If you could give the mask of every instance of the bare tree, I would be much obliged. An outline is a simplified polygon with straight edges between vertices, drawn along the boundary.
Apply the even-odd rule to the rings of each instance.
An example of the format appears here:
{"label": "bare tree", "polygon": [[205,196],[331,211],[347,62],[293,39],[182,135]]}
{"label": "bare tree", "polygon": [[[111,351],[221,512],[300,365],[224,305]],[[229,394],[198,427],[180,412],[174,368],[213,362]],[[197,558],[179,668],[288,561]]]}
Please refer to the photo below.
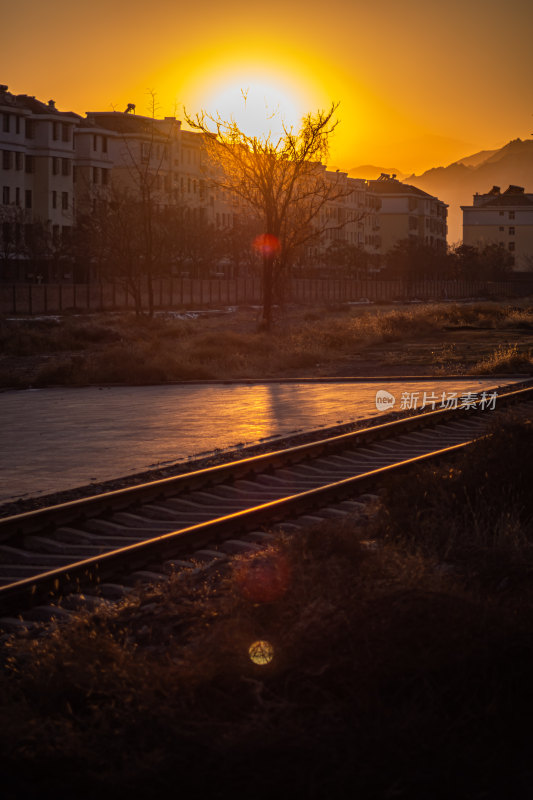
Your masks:
{"label": "bare tree", "polygon": [[2,266],[2,277],[11,277],[11,271],[16,264],[25,254],[23,233],[24,227],[27,223],[27,213],[17,205],[0,205],[0,262]]}
{"label": "bare tree", "polygon": [[327,158],[329,139],[338,122],[334,119],[338,105],[333,102],[329,110],[306,115],[297,133],[283,125],[283,132],[276,140],[271,133],[263,137],[250,136],[241,130],[233,119],[224,120],[218,115],[214,116],[203,111],[193,116],[185,113],[185,118],[190,126],[204,135],[204,143],[213,172],[211,182],[239,199],[244,211],[256,216],[264,232],[255,242],[263,257],[263,321],[266,328],[271,326],[274,280],[286,267],[295,251],[318,236],[327,228],[341,228],[351,219],[347,217],[334,221],[324,213],[326,206],[333,201],[347,196],[351,191],[338,173],[327,172],[325,164]]}
{"label": "bare tree", "polygon": [[105,197],[100,198],[100,215],[93,213],[96,230],[106,245],[107,263],[124,283],[134,300],[137,313],[141,313],[143,305],[143,285],[146,290],[148,313],[151,317],[154,312],[153,280],[161,266],[162,232],[163,225],[162,214],[172,201],[170,174],[173,141],[176,131],[175,118],[156,119],[158,109],[155,92],[149,90],[149,116],[130,116],[134,106],[130,103],[125,112],[112,121],[116,130],[122,134],[122,151],[120,159],[114,166],[112,184]]}

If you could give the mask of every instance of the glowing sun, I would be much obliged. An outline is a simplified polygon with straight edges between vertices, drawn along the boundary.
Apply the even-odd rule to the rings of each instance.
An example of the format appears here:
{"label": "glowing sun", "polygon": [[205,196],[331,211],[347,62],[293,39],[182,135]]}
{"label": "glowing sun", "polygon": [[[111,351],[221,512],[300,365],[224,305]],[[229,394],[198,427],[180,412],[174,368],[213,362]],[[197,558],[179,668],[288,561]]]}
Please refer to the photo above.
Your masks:
{"label": "glowing sun", "polygon": [[232,76],[216,83],[211,87],[206,102],[206,110],[213,115],[220,114],[221,119],[228,120],[233,119],[244,133],[250,136],[265,137],[270,133],[274,139],[283,134],[283,123],[287,128],[299,126],[302,114],[299,101],[286,85],[273,78],[248,76],[244,73],[240,76]]}

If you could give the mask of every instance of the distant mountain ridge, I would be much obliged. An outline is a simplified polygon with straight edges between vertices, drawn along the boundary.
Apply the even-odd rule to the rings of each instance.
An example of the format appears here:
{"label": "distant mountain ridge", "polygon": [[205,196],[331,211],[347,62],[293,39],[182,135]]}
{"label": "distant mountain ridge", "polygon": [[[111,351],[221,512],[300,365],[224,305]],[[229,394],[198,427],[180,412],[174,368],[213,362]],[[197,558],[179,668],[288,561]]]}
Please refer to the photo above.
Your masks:
{"label": "distant mountain ridge", "polygon": [[533,192],[533,140],[514,139],[496,151],[483,151],[461,159],[447,166],[430,169],[419,176],[413,175],[406,179],[411,184],[439,198],[448,204],[448,242],[453,243],[462,239],[462,218],[461,205],[471,205],[474,193],[486,193],[495,185],[500,186],[503,192],[510,184],[522,185],[526,191]]}

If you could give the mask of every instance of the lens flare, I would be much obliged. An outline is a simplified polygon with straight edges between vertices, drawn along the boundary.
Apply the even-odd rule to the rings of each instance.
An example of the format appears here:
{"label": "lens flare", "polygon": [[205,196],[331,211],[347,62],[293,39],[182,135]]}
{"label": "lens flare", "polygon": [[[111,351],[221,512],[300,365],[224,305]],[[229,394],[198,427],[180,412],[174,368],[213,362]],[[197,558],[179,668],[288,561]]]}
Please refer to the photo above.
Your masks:
{"label": "lens flare", "polygon": [[253,246],[256,251],[264,256],[275,255],[279,253],[281,249],[281,245],[279,239],[273,234],[264,233],[259,235],[254,239]]}
{"label": "lens flare", "polygon": [[274,553],[244,561],[236,567],[235,577],[236,583],[244,597],[254,603],[272,603],[279,599],[287,590],[290,580],[290,567],[285,557],[280,554]]}
{"label": "lens flare", "polygon": [[271,663],[274,657],[274,649],[270,642],[263,640],[258,640],[251,645],[248,651],[251,661],[255,664],[263,666]]}

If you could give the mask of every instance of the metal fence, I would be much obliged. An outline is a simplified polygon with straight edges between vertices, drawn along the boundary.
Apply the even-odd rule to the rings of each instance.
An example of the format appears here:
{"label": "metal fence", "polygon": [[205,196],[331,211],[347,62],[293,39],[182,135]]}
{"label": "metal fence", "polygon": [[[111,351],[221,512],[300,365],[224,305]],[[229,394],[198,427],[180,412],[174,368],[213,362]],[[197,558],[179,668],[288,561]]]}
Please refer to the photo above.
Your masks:
{"label": "metal fence", "polygon": [[[327,305],[362,301],[389,302],[396,300],[448,300],[470,298],[524,297],[533,294],[533,277],[529,279],[500,281],[424,280],[417,281],[397,280],[372,280],[309,278],[294,278],[286,280],[283,289],[283,302],[317,305]],[[84,312],[134,309],[134,299],[122,283],[98,283],[82,284],[66,283],[52,284],[18,283],[14,284],[0,284],[0,314],[40,314],[70,312]],[[261,280],[257,278],[227,279],[198,279],[177,278],[153,280],[154,304],[157,309],[183,309],[262,304]],[[145,309],[148,304],[147,293],[143,292],[142,303]]]}

